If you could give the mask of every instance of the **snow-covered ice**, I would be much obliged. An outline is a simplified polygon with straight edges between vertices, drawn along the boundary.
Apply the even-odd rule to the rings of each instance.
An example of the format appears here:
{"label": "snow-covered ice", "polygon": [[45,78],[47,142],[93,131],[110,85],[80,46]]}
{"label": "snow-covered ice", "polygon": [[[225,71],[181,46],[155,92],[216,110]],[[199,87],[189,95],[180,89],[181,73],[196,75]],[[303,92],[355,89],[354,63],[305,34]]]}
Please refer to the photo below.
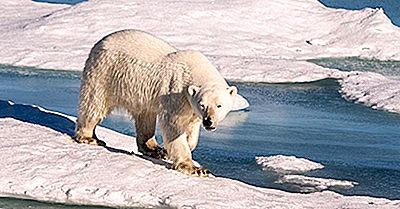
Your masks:
{"label": "snow-covered ice", "polygon": [[274,171],[278,173],[302,173],[318,169],[321,169],[325,167],[322,164],[315,162],[309,160],[304,158],[299,158],[294,156],[274,155],[276,156],[260,157],[256,157],[256,162],[264,167],[264,169],[270,170]]}
{"label": "snow-covered ice", "polygon": [[375,109],[385,110],[391,112],[400,113],[400,77],[386,77],[380,74],[371,72],[351,72],[346,75],[340,82],[341,86],[341,91],[347,99],[355,101],[366,105],[371,107]]}
{"label": "snow-covered ice", "polygon": [[281,183],[290,184],[299,187],[300,191],[307,192],[312,192],[325,190],[331,188],[351,188],[358,184],[357,182],[342,180],[323,178],[305,176],[300,174],[315,170],[322,169],[325,167],[322,164],[308,160],[308,159],[292,156],[274,155],[276,156],[260,157],[256,157],[256,162],[262,166],[268,171],[272,171],[278,174],[278,178],[275,183]]}
{"label": "snow-covered ice", "polygon": [[[266,2],[261,0],[249,1],[215,1],[207,0],[191,2],[169,1],[121,0],[117,2],[110,0],[89,0],[73,6],[61,5],[57,6],[33,2],[29,0],[6,0],[1,2],[3,19],[9,19],[9,14],[14,21],[6,21],[3,26],[0,56],[0,62],[16,65],[26,65],[44,68],[81,70],[91,47],[101,38],[114,31],[125,28],[141,29],[152,33],[166,40],[181,49],[197,49],[210,56],[223,57],[270,59],[305,59],[318,57],[351,56],[386,59],[400,59],[400,52],[397,48],[400,37],[400,29],[393,25],[381,9],[366,9],[359,11],[326,8],[316,0],[274,0]],[[15,6],[26,7],[37,12],[22,12],[15,15]],[[229,68],[230,63],[216,58],[216,63],[223,68]],[[247,65],[241,65],[242,69],[248,71]]]}
{"label": "snow-covered ice", "polygon": [[[82,70],[86,59],[93,44],[106,35],[117,30],[131,28],[145,30],[162,38],[181,49],[195,49],[204,52],[215,64],[225,78],[238,81],[280,83],[285,82],[308,82],[328,78],[345,79],[348,74],[332,69],[328,69],[303,61],[311,58],[356,56],[368,58],[400,60],[400,29],[392,24],[382,9],[366,9],[355,11],[327,8],[316,0],[226,1],[202,0],[190,2],[184,1],[169,1],[121,0],[117,1],[107,0],[90,0],[74,5],[62,5],[33,2],[29,0],[5,0],[0,2],[1,11],[0,18],[0,63],[23,66],[70,70]],[[342,82],[344,95],[348,98],[355,98],[364,104],[395,112],[400,112],[399,94],[381,96],[370,91],[385,91],[384,86],[377,86],[374,79],[370,79],[369,83],[353,88],[352,82]],[[367,93],[371,102],[363,102],[363,98],[358,97],[360,91]],[[374,103],[389,97],[391,101]],[[400,82],[398,78],[390,78],[396,83]]]}
{"label": "snow-covered ice", "polygon": [[302,192],[310,192],[326,190],[326,189],[334,187],[337,188],[351,188],[358,184],[357,182],[342,180],[330,179],[324,178],[310,177],[302,175],[284,175],[277,180],[277,183],[287,183],[295,185],[300,187]]}
{"label": "snow-covered ice", "polygon": [[[108,148],[74,143],[63,127],[69,127],[73,130],[74,118],[33,106],[8,103],[6,109],[12,118],[0,118],[0,149],[2,157],[0,164],[1,171],[0,180],[0,196],[8,196],[57,202],[114,206],[146,207],[167,206],[182,208],[341,208],[398,208],[400,204],[398,200],[394,201],[381,198],[355,196],[347,197],[330,191],[318,192],[310,194],[299,194],[270,189],[254,187],[237,181],[219,177],[211,178],[190,177],[170,169],[163,161],[149,160],[130,154],[135,141],[133,137],[129,137],[101,127],[98,128],[98,135],[107,142]],[[29,123],[37,120],[49,122],[41,125]]]}

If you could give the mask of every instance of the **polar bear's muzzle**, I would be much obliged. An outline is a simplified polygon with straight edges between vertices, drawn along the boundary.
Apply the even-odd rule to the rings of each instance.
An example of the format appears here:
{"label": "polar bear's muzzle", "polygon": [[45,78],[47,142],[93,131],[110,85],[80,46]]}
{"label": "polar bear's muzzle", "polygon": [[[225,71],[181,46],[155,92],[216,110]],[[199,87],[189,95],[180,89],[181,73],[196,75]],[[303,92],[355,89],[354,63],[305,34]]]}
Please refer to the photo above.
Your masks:
{"label": "polar bear's muzzle", "polygon": [[211,118],[212,117],[204,117],[203,120],[203,124],[204,128],[208,131],[213,131],[217,128],[216,127]]}

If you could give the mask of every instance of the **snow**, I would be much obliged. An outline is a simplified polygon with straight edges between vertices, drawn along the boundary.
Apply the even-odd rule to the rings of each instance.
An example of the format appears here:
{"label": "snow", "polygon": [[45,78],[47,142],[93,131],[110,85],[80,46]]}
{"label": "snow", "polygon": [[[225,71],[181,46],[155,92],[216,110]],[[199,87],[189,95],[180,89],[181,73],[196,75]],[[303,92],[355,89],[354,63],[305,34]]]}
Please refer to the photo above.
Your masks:
{"label": "snow", "polygon": [[[2,10],[0,17],[0,63],[22,66],[69,70],[82,70],[91,47],[100,39],[110,33],[120,29],[133,28],[144,30],[164,39],[180,49],[193,49],[202,51],[212,60],[225,78],[236,81],[278,83],[289,82],[309,82],[329,78],[342,80],[342,92],[352,100],[387,111],[400,112],[399,94],[381,96],[375,93],[381,86],[377,86],[374,79],[370,79],[368,83],[355,87],[345,80],[348,74],[332,69],[328,69],[303,61],[310,58],[355,56],[388,60],[400,60],[400,51],[398,47],[400,38],[400,29],[393,25],[381,9],[366,9],[355,11],[327,8],[316,0],[274,0],[266,2],[261,0],[249,1],[200,0],[194,1],[170,1],[120,0],[116,2],[112,0],[90,0],[74,5],[37,3],[29,0],[6,0],[0,2]],[[366,103],[359,95],[360,91],[371,95]],[[390,78],[395,84],[400,82],[398,78]],[[390,101],[375,103],[390,97]]]}
{"label": "snow", "polygon": [[[16,17],[12,15],[14,21],[4,23],[3,27],[9,30],[2,31],[3,40],[0,55],[0,62],[16,65],[26,65],[44,68],[81,70],[91,47],[101,38],[114,31],[126,28],[136,28],[150,32],[166,40],[179,48],[200,50],[210,56],[239,58],[248,57],[263,59],[305,59],[318,57],[351,56],[386,59],[400,59],[400,53],[397,47],[400,36],[400,30],[392,24],[381,9],[366,9],[359,11],[340,10],[326,8],[316,0],[293,0],[287,1],[275,0],[266,2],[259,0],[249,2],[235,1],[215,1],[207,0],[191,2],[169,1],[121,0],[117,2],[110,0],[91,0],[75,5],[51,5],[54,11],[48,12],[50,5],[42,3],[34,3],[28,0],[19,0],[18,5],[27,5],[38,10],[33,14],[25,12]],[[7,0],[1,2],[4,19],[8,19],[6,15],[15,13],[15,1]],[[223,68],[229,68],[230,63],[217,58],[215,63]],[[247,70],[246,65],[240,67]]]}
{"label": "snow", "polygon": [[294,156],[274,155],[276,156],[262,157],[256,157],[256,162],[264,167],[265,169],[274,171],[280,173],[301,173],[324,168],[322,164],[315,162],[309,160],[304,158],[298,158]]}
{"label": "snow", "polygon": [[400,77],[386,77],[380,74],[371,72],[351,72],[345,77],[340,81],[341,87],[341,91],[347,99],[355,101],[371,107],[375,109],[385,110],[391,112],[400,113]]}
{"label": "snow", "polygon": [[[324,68],[309,62],[303,61],[287,60],[283,59],[279,60],[248,58],[239,59],[237,58],[219,58],[225,60],[223,61],[230,64],[230,68],[223,68],[220,70],[224,77],[230,80],[238,81],[253,82],[281,83],[302,82],[310,82],[330,78],[339,79],[345,76],[348,73],[333,69]],[[243,70],[241,66],[245,66],[250,70]]]}
{"label": "snow", "polygon": [[[103,147],[80,144],[75,143],[65,131],[60,133],[60,127],[72,127],[74,118],[63,114],[45,110],[34,106],[15,104],[8,102],[2,111],[10,116],[0,119],[0,151],[1,155],[0,196],[8,196],[74,204],[91,204],[124,207],[160,207],[195,208],[337,208],[398,208],[400,201],[396,201],[378,198],[356,196],[346,197],[330,191],[326,191],[309,194],[299,194],[264,188],[259,188],[234,180],[219,177],[207,178],[190,177],[170,169],[165,162],[145,158],[132,154],[135,139],[98,126],[97,134],[107,141],[108,147]],[[36,120],[50,121],[41,125],[30,123]]]}

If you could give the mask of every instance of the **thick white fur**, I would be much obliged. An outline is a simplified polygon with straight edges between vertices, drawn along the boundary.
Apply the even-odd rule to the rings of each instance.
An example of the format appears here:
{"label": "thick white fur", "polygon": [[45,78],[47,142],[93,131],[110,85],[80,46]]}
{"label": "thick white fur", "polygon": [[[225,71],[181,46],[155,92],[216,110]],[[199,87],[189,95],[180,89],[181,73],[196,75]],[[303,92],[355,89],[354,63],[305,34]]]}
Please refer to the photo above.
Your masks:
{"label": "thick white fur", "polygon": [[163,137],[163,141],[169,157],[174,163],[174,168],[188,173],[187,168],[193,167],[191,153],[198,143],[200,125],[205,117],[210,118],[210,124],[214,126],[225,117],[232,107],[233,99],[237,91],[235,87],[230,87],[205,56],[195,51],[179,51],[163,41],[147,33],[135,30],[124,30],[109,35],[102,39],[93,47],[87,60],[83,74],[81,86],[79,110],[76,132],[76,138],[95,138],[94,131],[95,126],[115,108],[120,107],[125,108],[135,121],[139,151],[144,152],[154,149],[157,144],[154,138],[157,115],[158,116]]}

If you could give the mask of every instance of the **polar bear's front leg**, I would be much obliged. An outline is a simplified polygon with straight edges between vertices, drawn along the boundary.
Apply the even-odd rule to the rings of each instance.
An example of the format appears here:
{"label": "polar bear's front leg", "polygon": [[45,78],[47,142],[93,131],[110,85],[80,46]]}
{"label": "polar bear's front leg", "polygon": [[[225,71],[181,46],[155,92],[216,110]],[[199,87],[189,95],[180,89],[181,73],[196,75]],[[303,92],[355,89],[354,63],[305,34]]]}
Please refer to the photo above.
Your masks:
{"label": "polar bear's front leg", "polygon": [[201,123],[202,122],[200,118],[194,118],[189,124],[186,130],[187,136],[187,140],[190,150],[193,151],[196,147],[198,143],[200,129]]}
{"label": "polar bear's front leg", "polygon": [[168,157],[173,163],[172,168],[188,175],[193,175],[197,176],[208,177],[210,172],[206,169],[197,167],[193,164],[191,151],[187,139],[187,133],[183,131],[179,132],[177,128],[171,126],[171,124],[161,120],[160,124],[163,134],[163,140],[164,146],[167,151]]}
{"label": "polar bear's front leg", "polygon": [[186,133],[185,133],[180,136],[171,142],[165,144],[165,141],[164,144],[166,145],[168,154],[169,154],[169,158],[173,161],[173,169],[174,169],[188,175],[200,176],[201,177],[206,177],[210,174],[209,170],[202,168],[196,167],[193,163],[191,153],[191,151],[187,142],[187,138]]}

